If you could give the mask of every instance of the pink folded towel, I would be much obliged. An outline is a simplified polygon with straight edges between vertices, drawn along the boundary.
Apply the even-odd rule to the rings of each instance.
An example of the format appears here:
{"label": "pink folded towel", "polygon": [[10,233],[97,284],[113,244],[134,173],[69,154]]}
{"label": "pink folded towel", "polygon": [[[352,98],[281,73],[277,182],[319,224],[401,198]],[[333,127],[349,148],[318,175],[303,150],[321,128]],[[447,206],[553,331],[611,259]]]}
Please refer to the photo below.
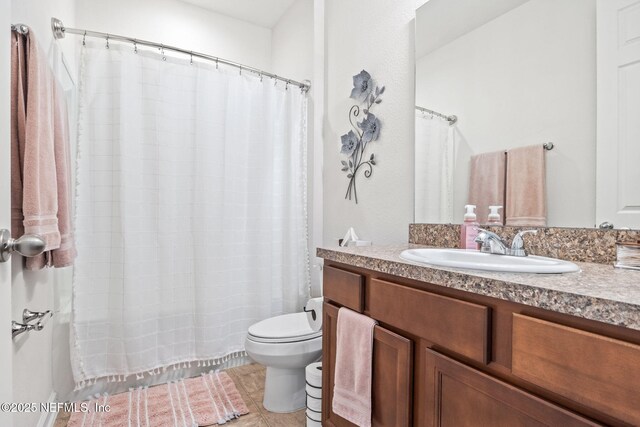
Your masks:
{"label": "pink folded towel", "polygon": [[546,226],[546,174],[544,146],[542,144],[507,150],[507,168],[506,205],[505,209],[506,225],[515,226]]}
{"label": "pink folded towel", "polygon": [[373,339],[374,328],[377,322],[372,319],[345,308],[340,308],[338,315],[334,387],[332,405],[332,412],[361,427],[370,427],[372,414],[372,395],[371,391],[372,383]]}
{"label": "pink folded towel", "polygon": [[504,151],[479,154],[471,157],[470,164],[469,199],[469,204],[476,205],[477,220],[481,224],[486,224],[488,217],[488,210],[489,206],[504,206],[505,202],[505,182],[506,156]]}
{"label": "pink folded towel", "polygon": [[73,241],[71,220],[69,138],[66,108],[62,91],[55,80],[46,58],[42,53],[32,31],[26,36],[12,32],[11,103],[11,153],[12,233],[15,238],[27,233],[42,236],[46,243],[45,254],[26,260],[27,269],[39,269],[47,265],[58,267],[71,265],[76,254]]}

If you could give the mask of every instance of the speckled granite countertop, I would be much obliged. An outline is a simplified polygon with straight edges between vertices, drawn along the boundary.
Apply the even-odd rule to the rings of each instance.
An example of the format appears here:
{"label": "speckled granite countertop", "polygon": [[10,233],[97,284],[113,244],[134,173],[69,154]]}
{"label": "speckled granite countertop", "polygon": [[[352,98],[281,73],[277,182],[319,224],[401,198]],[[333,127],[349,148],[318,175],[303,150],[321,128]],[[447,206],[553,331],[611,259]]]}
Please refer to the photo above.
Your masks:
{"label": "speckled granite countertop", "polygon": [[640,330],[640,271],[617,269],[610,265],[576,262],[583,271],[575,273],[557,274],[503,273],[429,266],[402,260],[399,255],[403,250],[428,246],[408,244],[363,247],[335,248],[318,248],[316,256],[329,260],[406,278],[413,279],[451,288],[487,296],[624,327]]}

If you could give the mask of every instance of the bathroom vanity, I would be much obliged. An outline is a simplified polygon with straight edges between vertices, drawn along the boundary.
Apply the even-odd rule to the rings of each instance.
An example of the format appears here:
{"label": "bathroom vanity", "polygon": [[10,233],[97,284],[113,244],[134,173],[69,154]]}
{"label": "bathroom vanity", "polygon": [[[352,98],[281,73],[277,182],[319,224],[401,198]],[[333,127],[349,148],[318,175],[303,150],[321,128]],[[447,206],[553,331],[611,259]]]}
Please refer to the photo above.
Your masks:
{"label": "bathroom vanity", "polygon": [[640,272],[618,270],[607,264],[578,263],[582,272],[557,275],[498,273],[431,267],[402,260],[399,256],[402,250],[418,246],[408,245],[350,248],[318,249],[318,256],[324,258],[323,426],[346,426],[353,425],[331,411],[338,309],[345,307],[375,319],[373,369],[373,426],[549,425],[560,426],[613,425],[640,425]]}

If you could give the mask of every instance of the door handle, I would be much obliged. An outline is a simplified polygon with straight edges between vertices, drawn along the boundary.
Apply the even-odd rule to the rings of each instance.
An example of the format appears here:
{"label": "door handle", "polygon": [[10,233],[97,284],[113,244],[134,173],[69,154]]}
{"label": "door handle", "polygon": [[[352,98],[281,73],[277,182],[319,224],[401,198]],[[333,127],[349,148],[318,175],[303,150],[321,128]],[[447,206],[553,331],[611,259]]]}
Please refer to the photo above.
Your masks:
{"label": "door handle", "polygon": [[44,252],[46,245],[46,243],[43,238],[37,235],[28,234],[24,235],[17,239],[13,239],[9,230],[3,228],[0,232],[0,262],[5,262],[9,260],[13,252],[16,252],[25,257],[34,257]]}
{"label": "door handle", "polygon": [[599,226],[600,229],[614,229],[614,224],[610,222],[606,221],[604,222],[602,222]]}

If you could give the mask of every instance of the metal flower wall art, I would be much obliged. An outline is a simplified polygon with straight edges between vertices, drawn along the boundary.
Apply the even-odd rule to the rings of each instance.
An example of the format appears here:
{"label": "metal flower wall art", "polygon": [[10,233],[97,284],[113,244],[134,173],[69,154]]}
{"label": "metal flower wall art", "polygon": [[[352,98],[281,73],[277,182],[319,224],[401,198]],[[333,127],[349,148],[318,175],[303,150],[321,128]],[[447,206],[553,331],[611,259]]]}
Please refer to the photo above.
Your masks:
{"label": "metal flower wall art", "polygon": [[[373,152],[367,158],[366,149],[369,143],[379,138],[381,127],[381,122],[371,111],[374,106],[382,102],[381,96],[385,90],[384,86],[379,87],[374,82],[370,74],[363,69],[359,74],[353,76],[353,87],[350,97],[356,100],[359,104],[354,104],[349,111],[349,120],[353,129],[346,134],[341,136],[341,153],[347,156],[347,160],[342,160],[342,171],[347,173],[349,182],[345,197],[358,203],[356,184],[356,178],[359,172],[363,171],[364,178],[369,178],[372,174],[376,162]],[[363,115],[362,120],[358,121],[361,111]]]}

